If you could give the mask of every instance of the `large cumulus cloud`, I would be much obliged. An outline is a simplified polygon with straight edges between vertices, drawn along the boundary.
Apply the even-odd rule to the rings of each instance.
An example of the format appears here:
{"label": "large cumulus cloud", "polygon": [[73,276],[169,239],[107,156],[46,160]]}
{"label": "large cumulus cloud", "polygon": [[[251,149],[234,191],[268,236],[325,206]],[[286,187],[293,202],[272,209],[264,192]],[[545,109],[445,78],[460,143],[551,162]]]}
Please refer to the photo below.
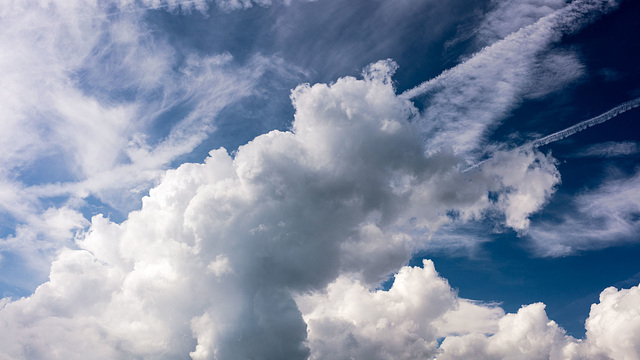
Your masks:
{"label": "large cumulus cloud", "polygon": [[[506,225],[519,229],[526,226],[526,217],[543,203],[558,179],[552,159],[535,151],[506,153],[503,158],[516,160],[520,167],[487,167],[479,171],[462,173],[461,159],[446,151],[427,156],[413,121],[418,112],[409,101],[396,96],[390,77],[395,69],[394,62],[384,61],[368,66],[360,80],[346,76],[333,84],[301,85],[291,94],[296,113],[291,131],[273,131],[254,139],[230,155],[225,149],[214,150],[203,164],[186,164],[167,172],[162,181],[143,200],[142,210],[132,212],[121,225],[96,215],[88,231],[70,248],[61,252],[51,269],[50,279],[27,298],[7,302],[0,314],[3,331],[9,335],[2,340],[6,355],[13,358],[84,358],[90,350],[93,357],[112,358],[201,358],[240,359],[304,359],[314,352],[314,342],[306,343],[307,327],[293,295],[320,291],[340,276],[349,276],[369,288],[408,261],[413,251],[421,247],[442,224],[470,220],[497,213],[506,214]],[[450,308],[455,295],[451,293],[442,299],[442,307],[424,312],[426,333],[434,333],[428,322]],[[531,206],[514,208],[511,199],[516,196]],[[535,179],[540,184],[519,186],[523,178]],[[489,191],[499,195],[489,198]]]}
{"label": "large cumulus cloud", "polygon": [[[8,25],[0,34],[6,51],[0,58],[4,74],[2,140],[26,132],[2,157],[0,205],[26,224],[4,240],[0,250],[35,249],[56,254],[47,280],[29,298],[0,300],[0,359],[63,359],[298,359],[607,358],[638,358],[638,287],[627,290],[606,289],[590,312],[585,340],[575,340],[545,315],[543,303],[524,306],[515,314],[506,314],[497,306],[460,298],[427,260],[422,267],[401,267],[443,226],[489,218],[524,235],[530,227],[529,217],[545,204],[561,180],[553,156],[528,148],[493,152],[491,159],[470,171],[463,171],[479,151],[488,130],[524,98],[545,96],[557,88],[543,84],[576,80],[583,71],[576,54],[551,52],[549,46],[594,19],[589,15],[612,10],[617,2],[581,0],[559,10],[563,1],[528,1],[542,6],[529,14],[528,6],[499,6],[486,41],[490,42],[532,24],[405,96],[396,96],[391,77],[397,65],[387,60],[368,66],[361,80],[346,76],[331,84],[301,85],[290,96],[297,114],[290,130],[263,134],[233,152],[218,148],[202,164],[188,163],[166,173],[162,170],[179,156],[190,152],[214,129],[212,120],[224,107],[252,94],[265,69],[286,72],[278,59],[255,56],[239,67],[228,53],[180,56],[167,40],[139,22],[145,9],[162,6],[172,12],[207,11],[207,1],[122,1],[108,5],[72,2],[10,3],[0,14]],[[74,205],[41,209],[40,198],[64,195],[79,200],[92,193],[116,207],[121,200],[109,196],[126,188],[139,193],[161,177],[141,207],[119,224],[99,214],[88,225]],[[605,204],[593,216],[633,231],[635,204],[612,205],[607,202],[618,189],[628,189],[622,195],[635,194],[637,176],[583,198],[582,204]],[[26,187],[9,176],[24,166],[36,166],[40,152],[62,153],[68,182]],[[182,119],[159,139],[148,139],[151,126],[176,113]],[[271,1],[220,0],[213,2],[225,10],[269,5]],[[407,98],[432,92],[422,115]],[[397,273],[391,290],[375,290],[391,273]],[[513,25],[501,21],[520,9],[527,10]],[[133,94],[136,101],[123,101],[123,92]],[[33,247],[33,240],[54,240]],[[533,228],[533,239],[545,238]],[[73,239],[73,230],[87,228]],[[29,17],[14,16],[28,9]],[[564,239],[572,247],[576,239]]]}

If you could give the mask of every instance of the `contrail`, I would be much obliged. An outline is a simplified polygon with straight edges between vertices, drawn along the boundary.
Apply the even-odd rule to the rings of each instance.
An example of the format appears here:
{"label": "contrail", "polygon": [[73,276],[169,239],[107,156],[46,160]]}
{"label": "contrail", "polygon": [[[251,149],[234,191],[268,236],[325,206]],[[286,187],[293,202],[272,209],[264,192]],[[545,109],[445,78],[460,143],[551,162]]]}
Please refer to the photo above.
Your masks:
{"label": "contrail", "polygon": [[[531,141],[516,148],[513,150],[526,149],[532,149],[547,145],[554,142],[562,140],[590,127],[600,124],[612,119],[621,114],[640,106],[640,97],[634,99],[621,104],[600,115],[581,122],[565,129],[546,136],[542,138]],[[492,159],[491,157],[467,168],[461,172],[465,173],[479,167],[484,163]]]}
{"label": "contrail", "polygon": [[635,99],[634,99],[617,106],[606,112],[593,118],[584,121],[565,129],[533,141],[522,146],[522,147],[527,146],[534,148],[547,145],[547,144],[564,139],[590,127],[603,123],[625,112],[640,106],[640,97]]}

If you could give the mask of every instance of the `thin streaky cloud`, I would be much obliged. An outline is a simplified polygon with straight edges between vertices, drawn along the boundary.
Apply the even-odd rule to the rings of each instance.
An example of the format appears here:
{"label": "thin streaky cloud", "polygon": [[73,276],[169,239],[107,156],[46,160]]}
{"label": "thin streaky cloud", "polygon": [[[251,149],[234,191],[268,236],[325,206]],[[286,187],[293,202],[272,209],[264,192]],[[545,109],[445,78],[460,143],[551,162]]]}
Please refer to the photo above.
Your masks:
{"label": "thin streaky cloud", "polygon": [[637,142],[629,141],[618,142],[614,141],[610,141],[606,142],[591,145],[581,150],[567,156],[573,158],[587,157],[608,158],[622,157],[636,154],[640,151],[640,147]]}
{"label": "thin streaky cloud", "polygon": [[599,10],[605,12],[610,10],[616,2],[595,1],[585,0],[583,1],[576,1],[540,19],[533,24],[525,27],[488,47],[482,50],[470,60],[445,71],[436,77],[402,93],[400,97],[406,99],[415,99],[436,90],[440,87],[445,86],[449,78],[461,72],[469,71],[469,68],[474,66],[474,62],[478,62],[489,53],[495,51],[501,51],[501,48],[513,44],[520,46],[526,39],[552,43],[560,40],[562,34],[570,34],[578,30],[592,18],[587,15],[594,11]]}
{"label": "thin streaky cloud", "polygon": [[537,139],[523,146],[538,147],[547,145],[554,142],[562,140],[588,128],[605,122],[617,117],[617,116],[640,106],[640,97],[621,104],[602,114],[574,125],[570,127],[539,139]]}
{"label": "thin streaky cloud", "polygon": [[633,175],[626,177],[620,173],[607,180],[597,188],[573,197],[574,211],[565,213],[559,216],[561,221],[543,221],[531,227],[529,234],[534,250],[538,256],[554,257],[565,256],[590,250],[600,249],[617,244],[632,243],[640,230],[640,222],[637,217],[640,212],[640,171]]}
{"label": "thin streaky cloud", "polygon": [[[626,112],[634,109],[640,106],[640,97],[621,104],[611,109],[604,113],[597,116],[581,122],[572,126],[539,139],[534,140],[524,144],[514,149],[514,151],[541,147],[564,139],[593,126],[601,124],[610,120]],[[492,160],[492,158],[488,158],[465,169],[463,173],[476,169],[486,162]]]}
{"label": "thin streaky cloud", "polygon": [[53,27],[78,21],[87,20],[109,19],[116,16],[130,14],[140,13],[152,10],[170,9],[180,7],[189,4],[202,4],[203,0],[186,0],[188,1],[183,1],[156,5],[126,10],[122,10],[100,14],[102,15],[84,16],[77,17],[64,21],[59,21],[51,23],[41,24],[34,26],[25,28],[25,30],[33,30]]}
{"label": "thin streaky cloud", "polygon": [[470,164],[476,160],[484,148],[488,135],[522,103],[531,99],[542,99],[575,82],[583,76],[585,68],[575,51],[562,50],[558,45],[566,35],[574,33],[615,8],[618,3],[605,1],[576,1],[476,53],[468,60],[443,72],[437,77],[401,94],[401,98],[412,100],[424,106],[417,121],[429,154],[450,149],[456,154],[465,157]]}

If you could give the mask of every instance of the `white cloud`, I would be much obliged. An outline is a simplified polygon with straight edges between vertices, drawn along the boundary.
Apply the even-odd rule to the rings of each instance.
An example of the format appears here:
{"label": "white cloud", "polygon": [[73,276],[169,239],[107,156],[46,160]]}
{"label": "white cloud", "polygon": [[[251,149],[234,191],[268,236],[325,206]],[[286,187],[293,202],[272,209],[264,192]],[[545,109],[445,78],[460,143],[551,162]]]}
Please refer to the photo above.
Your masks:
{"label": "white cloud", "polygon": [[0,244],[0,251],[9,252],[18,258],[24,268],[20,270],[22,274],[21,279],[27,284],[16,283],[13,278],[15,274],[11,271],[4,271],[0,276],[2,280],[17,287],[28,286],[35,287],[46,280],[46,275],[49,271],[51,260],[55,258],[57,250],[67,246],[73,246],[73,242],[76,232],[84,229],[90,224],[80,213],[68,207],[64,206],[59,208],[51,207],[40,213],[27,215],[26,222],[17,226],[13,234],[4,238]]}
{"label": "white cloud", "polygon": [[[52,352],[52,346],[67,358],[84,357],[85,349],[68,345],[81,340],[107,358],[170,358],[191,356],[200,358],[213,354],[220,358],[263,356],[267,359],[303,359],[308,356],[306,324],[291,294],[322,290],[342,273],[357,278],[365,286],[372,286],[402,265],[441,225],[455,221],[479,219],[487,212],[506,212],[507,226],[526,227],[525,218],[543,202],[557,178],[551,159],[533,151],[503,154],[510,167],[484,167],[480,171],[462,174],[459,159],[447,152],[425,156],[424,147],[411,119],[418,113],[410,102],[396,96],[390,77],[396,65],[385,60],[366,69],[363,80],[347,77],[330,84],[301,85],[291,94],[296,113],[291,132],[271,131],[240,147],[232,158],[224,149],[214,150],[203,164],[186,164],[166,172],[161,182],[144,198],[141,210],[132,212],[123,224],[115,224],[101,216],[94,217],[88,231],[58,257],[51,268],[50,281],[39,287],[31,297],[11,302],[0,312],[1,324],[12,329],[6,356],[21,358]],[[482,320],[498,311],[480,309],[470,301],[440,320],[444,329],[460,329],[462,317],[481,318],[475,328],[488,330],[492,325]],[[447,310],[454,295],[440,279],[441,296],[432,298],[443,306],[419,310],[416,314],[434,320]],[[422,329],[433,339],[418,342],[406,354],[422,354],[423,344],[435,349],[438,330],[429,324]],[[410,289],[399,281],[393,293],[400,310]],[[495,204],[488,200],[489,190],[505,196]],[[47,335],[50,326],[62,327],[66,331]],[[409,337],[415,325],[408,321],[404,331]],[[513,197],[526,199],[523,204],[513,205]],[[422,275],[435,279],[435,271]],[[394,347],[402,347],[400,337]]]}
{"label": "white cloud", "polygon": [[327,287],[326,292],[300,296],[296,300],[309,327],[309,343],[312,350],[311,359],[431,359],[437,353],[438,339],[444,332],[493,331],[497,321],[503,314],[502,309],[479,306],[463,299],[459,299],[446,281],[438,276],[431,261],[424,260],[424,268],[403,267],[396,276],[394,284],[389,291],[378,290],[373,292],[356,281],[341,277]]}
{"label": "white cloud", "polygon": [[540,55],[536,63],[532,68],[532,73],[528,82],[522,89],[523,97],[527,99],[532,99],[541,98],[565,88],[569,84],[578,80],[585,74],[585,68],[576,52],[559,50],[551,50]]}
{"label": "white cloud", "polygon": [[[265,72],[288,73],[287,64],[277,59],[255,55],[244,68],[237,66],[229,54],[202,56],[191,55],[178,64],[178,54],[163,36],[155,33],[141,20],[145,9],[155,7],[188,13],[192,9],[203,9],[206,4],[199,2],[143,2],[139,8],[128,2],[119,2],[116,8],[89,3],[72,2],[28,5],[14,2],[2,14],[8,24],[0,34],[7,49],[2,59],[5,96],[0,100],[7,111],[3,112],[1,136],[10,138],[0,157],[5,184],[19,193],[7,189],[2,197],[5,211],[25,226],[42,212],[41,199],[56,196],[68,197],[67,207],[82,204],[81,199],[91,195],[124,212],[137,207],[141,195],[159,180],[166,166],[181,155],[189,153],[214,130],[213,120],[222,108],[254,93],[256,84]],[[408,203],[408,213],[420,214],[414,226],[427,235],[449,220],[450,209],[463,220],[481,218],[487,208],[496,208],[507,215],[507,225],[524,232],[529,224],[526,218],[545,202],[558,179],[549,166],[541,170],[551,178],[538,177],[528,189],[510,184],[495,185],[494,177],[522,176],[538,170],[525,168],[519,174],[497,173],[471,176],[476,183],[467,189],[468,180],[458,174],[453,165],[462,161],[446,151],[438,152],[444,140],[455,130],[458,143],[449,144],[458,152],[460,145],[477,149],[471,140],[482,132],[465,122],[454,122],[441,128],[427,146],[434,157],[429,163],[411,165],[424,168],[414,173],[402,174],[402,169],[390,168],[394,194],[409,197],[407,190],[417,183],[423,184],[411,191],[417,201]],[[342,249],[370,281],[383,276],[405,260],[418,244],[402,231],[396,234],[379,232],[371,219],[384,222],[388,216],[383,213],[369,216],[369,225],[360,227]],[[55,159],[59,179],[35,179],[36,184],[30,186],[14,180],[17,174],[37,170],[47,159]],[[333,143],[317,144],[327,148],[314,155],[313,161],[328,161],[336,157],[346,164],[351,153],[345,149],[345,155],[331,153],[337,144],[348,146],[354,141],[335,132]],[[181,120],[163,134],[152,136],[155,126],[177,113]],[[462,66],[483,73],[487,53],[483,52]],[[549,53],[550,64],[577,64],[572,54]],[[405,157],[397,150],[384,154],[376,146],[370,145],[368,157]],[[366,270],[364,253],[385,260],[383,265]],[[498,204],[490,204],[486,196],[487,188],[504,193]],[[387,119],[384,124],[386,132],[408,132],[395,121]],[[428,116],[446,120],[436,105],[427,109]],[[506,54],[513,42],[488,52],[494,60],[497,53]],[[439,168],[436,180],[426,180],[425,175],[432,166]],[[423,146],[413,139],[409,143],[416,159]],[[438,204],[425,213],[418,204],[432,201]],[[305,137],[304,121],[298,121],[297,137]],[[415,110],[407,107],[401,117],[414,117]],[[525,38],[536,40],[536,29],[524,33]],[[465,94],[463,102],[473,104],[474,94]],[[447,88],[456,89],[454,81],[446,83]],[[393,214],[398,203],[385,210]],[[394,247],[386,243],[390,235],[394,240]],[[523,161],[536,162],[534,154]],[[360,111],[358,107],[348,110],[347,114]],[[379,176],[378,170],[366,176]],[[496,114],[493,108],[484,114]],[[396,255],[387,257],[387,249]],[[481,88],[478,93],[492,93]],[[315,142],[314,135],[305,141]],[[314,88],[320,98],[320,88]]]}
{"label": "white cloud", "polygon": [[459,336],[453,336],[445,338],[440,349],[441,353],[437,356],[438,360],[474,358],[479,359],[565,359],[572,358],[570,354],[576,340],[565,334],[564,330],[553,321],[549,320],[544,310],[545,306],[541,302],[522,307],[516,314],[507,314],[498,321],[498,331],[489,335],[475,333]]}
{"label": "white cloud", "polygon": [[521,29],[534,23],[540,19],[562,8],[567,4],[567,0],[528,0],[515,2],[493,0],[494,9],[485,15],[483,20],[476,35],[480,41],[486,44],[491,44]]}
{"label": "white cloud", "polygon": [[579,340],[567,335],[563,329],[547,317],[544,304],[538,303],[524,306],[515,313],[505,314],[503,310],[495,305],[478,303],[457,296],[445,280],[438,276],[431,261],[425,260],[423,268],[403,267],[396,276],[394,284],[388,291],[372,290],[349,277],[340,277],[323,291],[299,296],[296,300],[308,325],[311,359],[468,359],[638,359],[640,325],[637,307],[639,287],[619,291],[613,288],[605,289],[600,296],[600,303],[594,304],[586,322],[587,334],[585,339]]}
{"label": "white cloud", "polygon": [[[208,0],[208,2],[214,2],[218,7],[224,11],[231,11],[251,8],[255,6],[265,7],[270,6],[275,3],[277,4],[290,5],[293,0],[229,0]],[[318,0],[302,0],[300,1],[312,2]]]}
{"label": "white cloud", "polygon": [[425,97],[425,107],[421,121],[422,128],[429,143],[428,151],[436,151],[450,146],[456,154],[463,154],[469,157],[478,151],[489,131],[526,97],[541,97],[582,76],[583,68],[576,55],[568,52],[551,51],[550,46],[561,40],[563,35],[573,33],[592,21],[598,16],[614,9],[617,3],[610,1],[587,1],[574,2],[547,15],[530,25],[522,28],[503,39],[483,49],[464,62],[444,72],[438,76],[406,92],[402,96],[408,98]]}
{"label": "white cloud", "polygon": [[588,343],[592,346],[591,352],[603,358],[621,359],[630,360],[640,359],[640,312],[637,307],[640,302],[640,285],[631,288],[618,290],[612,287],[607,288],[600,294],[599,303],[592,305],[589,317],[586,321],[586,335]]}
{"label": "white cloud", "polygon": [[571,155],[573,157],[600,157],[604,158],[619,157],[637,154],[640,150],[637,142],[627,141],[621,142],[617,142],[609,141],[611,142],[606,142],[590,145],[581,150],[578,151]]}
{"label": "white cloud", "polygon": [[[0,116],[0,135],[16,141],[2,148],[0,206],[20,222],[15,235],[2,240],[2,249],[28,256],[53,257],[48,280],[27,298],[0,300],[0,358],[21,359],[134,359],[215,358],[312,359],[364,358],[369,359],[468,358],[471,350],[478,358],[558,358],[611,352],[624,357],[635,348],[636,323],[622,324],[619,319],[630,317],[638,290],[605,290],[587,322],[587,341],[574,340],[545,315],[543,304],[533,304],[507,316],[501,308],[460,298],[427,260],[422,268],[400,267],[444,225],[494,217],[523,234],[529,227],[528,217],[543,206],[560,180],[554,159],[531,148],[500,152],[475,172],[462,173],[465,152],[476,149],[479,135],[523,96],[543,96],[554,88],[532,94],[529,82],[546,83],[537,75],[563,69],[569,82],[581,75],[576,55],[542,51],[557,37],[584,23],[583,18],[570,11],[606,8],[606,3],[577,1],[567,9],[517,33],[441,77],[443,89],[424,113],[443,122],[432,142],[424,144],[415,122],[421,116],[410,101],[396,95],[390,78],[396,66],[390,59],[370,65],[359,80],[347,76],[331,84],[301,85],[290,96],[296,111],[291,131],[273,131],[255,138],[231,155],[224,149],[213,150],[203,164],[186,163],[174,170],[164,171],[172,160],[193,150],[214,128],[213,119],[222,108],[254,93],[254,85],[265,71],[288,71],[280,60],[255,55],[246,67],[235,65],[230,54],[179,57],[165,38],[153,33],[141,20],[142,11],[155,6],[181,12],[206,11],[206,1],[142,1],[120,1],[114,9],[104,4],[76,2],[11,3],[0,13],[7,25],[0,32],[0,65],[3,85],[0,102],[8,110]],[[120,195],[123,189],[134,191],[133,199],[158,180],[157,184],[121,225],[99,215],[89,225],[73,204],[90,194],[124,209],[130,197]],[[42,154],[61,155],[69,181],[57,182],[39,178],[32,187],[13,176],[40,161]],[[270,5],[270,1],[217,1],[225,10]],[[607,211],[619,208],[609,195],[634,183],[603,190],[597,200]],[[180,121],[153,139],[153,127],[176,110]],[[452,132],[465,129],[476,114],[480,122],[450,147],[441,145]],[[70,197],[65,207],[47,208],[38,200],[59,195]],[[385,276],[400,269],[390,291],[371,291]],[[527,55],[547,59],[551,68],[537,73]],[[481,93],[498,89],[498,101],[483,108]],[[462,83],[482,72],[487,74],[459,95]],[[615,345],[613,335],[619,331],[630,341]],[[515,58],[509,54],[524,41],[530,41]],[[495,65],[515,62],[503,75]],[[454,113],[469,118],[448,124]],[[491,75],[503,80],[488,87]],[[622,309],[611,305],[617,300],[626,305]],[[547,32],[547,24],[562,28]]]}
{"label": "white cloud", "polygon": [[523,0],[518,2],[498,0],[493,0],[488,4],[489,10],[480,17],[475,17],[471,20],[458,26],[457,32],[455,37],[446,43],[447,48],[468,41],[470,45],[468,50],[475,51],[499,41],[523,28],[533,24],[542,18],[562,8],[567,5],[567,0]]}
{"label": "white cloud", "polygon": [[[388,291],[379,291],[372,293],[364,286],[342,278],[333,283],[328,287],[326,295],[322,294],[304,297],[297,300],[309,329],[309,340],[312,351],[312,359],[346,359],[350,358],[383,359],[424,359],[432,357],[437,346],[437,331],[430,323],[452,307],[454,296],[446,282],[438,279],[431,263],[426,263],[424,271],[418,268],[405,268],[400,271],[392,288]],[[418,276],[411,276],[410,272],[416,272]]]}
{"label": "white cloud", "polygon": [[231,10],[245,9],[250,8],[255,5],[262,6],[267,6],[272,4],[272,0],[216,0],[216,4],[221,8],[228,11]]}
{"label": "white cloud", "polygon": [[555,191],[555,187],[560,181],[560,174],[555,165],[555,160],[549,155],[545,156],[539,152],[515,149],[515,151],[495,154],[491,161],[485,162],[482,167],[482,173],[486,176],[495,175],[507,190],[500,195],[497,202],[498,206],[504,213],[506,217],[506,225],[520,232],[525,232],[529,227],[530,222],[528,218],[531,214],[539,210]]}
{"label": "white cloud", "polygon": [[626,178],[617,174],[610,180],[606,181],[596,189],[586,192],[575,197],[574,204],[576,211],[564,213],[557,222],[544,221],[533,225],[529,233],[536,252],[541,256],[565,256],[579,251],[603,248],[633,240],[640,229],[640,223],[637,218],[640,213],[640,172]]}
{"label": "white cloud", "polygon": [[[126,153],[130,140],[146,132],[154,119],[144,118],[141,114],[164,112],[173,104],[190,99],[199,92],[187,82],[180,84],[181,78],[171,68],[175,66],[174,53],[163,39],[150,39],[150,31],[140,20],[140,14],[134,12],[125,17],[102,18],[107,10],[92,3],[54,2],[47,4],[24,4],[12,3],[7,7],[20,7],[19,11],[6,11],[3,15],[4,26],[0,35],[5,56],[0,60],[2,68],[3,91],[11,96],[2,97],[2,107],[8,110],[2,112],[3,135],[12,141],[3,141],[1,164],[7,173],[22,172],[36,165],[40,157],[55,153],[74,181],[91,178],[127,161]],[[159,100],[144,95],[154,91],[163,94],[165,103],[158,109],[152,109]],[[120,90],[134,92],[132,96],[115,99],[112,95]],[[240,89],[248,87],[240,81]],[[220,85],[230,89],[229,83]]]}
{"label": "white cloud", "polygon": [[105,3],[64,1],[22,2],[11,1],[4,5],[0,14],[3,24],[0,34],[0,108],[0,211],[10,219],[7,227],[16,229],[15,236],[0,240],[2,251],[18,254],[39,269],[48,269],[49,260],[60,247],[73,243],[73,232],[62,232],[67,236],[64,241],[58,238],[59,233],[43,230],[39,224],[52,202],[63,210],[77,211],[85,205],[83,199],[92,195],[123,214],[139,206],[141,197],[159,180],[166,169],[179,156],[190,153],[215,130],[214,119],[223,108],[255,93],[256,85],[266,73],[290,74],[289,65],[277,58],[255,55],[239,66],[228,53],[201,55],[193,53],[182,56],[170,43],[166,34],[154,30],[144,17],[144,11],[152,7],[187,13],[192,9],[204,9],[205,1],[175,2],[119,2]]}

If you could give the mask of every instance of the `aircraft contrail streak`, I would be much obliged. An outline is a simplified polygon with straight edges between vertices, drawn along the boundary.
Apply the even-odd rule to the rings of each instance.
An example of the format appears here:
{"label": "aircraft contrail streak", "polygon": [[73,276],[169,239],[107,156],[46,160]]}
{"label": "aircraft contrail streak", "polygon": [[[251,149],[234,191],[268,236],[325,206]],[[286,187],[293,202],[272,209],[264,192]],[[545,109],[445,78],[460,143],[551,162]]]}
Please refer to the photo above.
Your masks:
{"label": "aircraft contrail streak", "polygon": [[576,133],[598,124],[600,124],[614,118],[620,114],[640,106],[640,97],[621,104],[602,114],[584,121],[565,129],[530,142],[521,147],[528,146],[535,148],[564,139]]}
{"label": "aircraft contrail streak", "polygon": [[[640,106],[640,97],[621,104],[600,115],[581,122],[565,129],[546,136],[542,138],[531,141],[520,146],[513,150],[529,148],[532,149],[547,145],[554,142],[562,140],[590,127],[600,124],[612,119],[621,114]],[[487,161],[492,160],[489,158],[471,166],[462,171],[464,173],[477,168]]]}

